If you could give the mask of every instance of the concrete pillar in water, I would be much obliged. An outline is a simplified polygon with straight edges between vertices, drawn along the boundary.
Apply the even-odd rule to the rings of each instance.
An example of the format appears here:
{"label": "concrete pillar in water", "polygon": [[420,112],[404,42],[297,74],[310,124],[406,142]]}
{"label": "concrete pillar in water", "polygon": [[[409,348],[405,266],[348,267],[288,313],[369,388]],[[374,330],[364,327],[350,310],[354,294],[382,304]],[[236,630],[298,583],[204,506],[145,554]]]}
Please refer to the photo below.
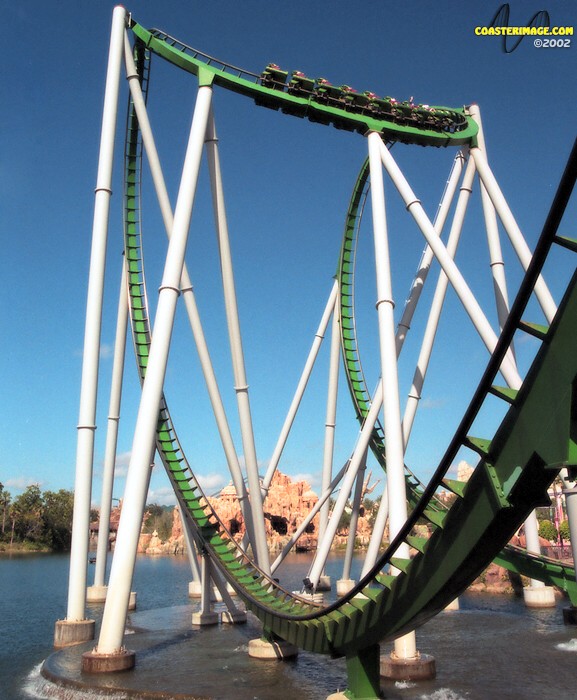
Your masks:
{"label": "concrete pillar in water", "polygon": [[264,638],[250,640],[248,646],[248,653],[251,658],[266,660],[282,660],[298,656],[298,648],[282,639]]}
{"label": "concrete pillar in water", "polygon": [[201,553],[201,582],[202,586],[201,603],[201,610],[192,614],[192,625],[197,626],[216,625],[219,621],[219,617],[217,613],[212,610],[211,602],[212,598],[212,579],[210,573],[210,563],[207,553]]}

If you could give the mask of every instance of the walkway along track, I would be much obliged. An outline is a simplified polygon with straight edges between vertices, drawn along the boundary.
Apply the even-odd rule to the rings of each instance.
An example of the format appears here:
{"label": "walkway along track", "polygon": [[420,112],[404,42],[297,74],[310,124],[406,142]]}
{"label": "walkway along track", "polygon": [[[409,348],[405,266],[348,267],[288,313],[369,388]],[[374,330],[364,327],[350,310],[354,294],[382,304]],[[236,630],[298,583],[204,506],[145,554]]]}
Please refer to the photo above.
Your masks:
{"label": "walkway along track", "polygon": [[[507,397],[512,405],[491,442],[475,442],[481,460],[466,486],[443,480],[460,445],[471,444],[468,431],[492,385],[551,245],[558,242],[575,253],[577,243],[556,237],[557,228],[577,175],[577,145],[573,150],[544,231],[501,338],[467,412],[431,482],[423,490],[415,484],[411,497],[420,495],[406,524],[372,569],[350,593],[324,609],[288,592],[262,573],[239,548],[211,508],[183,454],[164,399],[160,407],[156,446],[201,550],[206,552],[269,632],[312,652],[347,655],[349,669],[375,663],[374,646],[423,624],[459,595],[502,549],[529,513],[547,497],[547,488],[562,467],[577,467],[577,398],[577,355],[574,351],[574,335],[577,324],[577,283],[574,277],[551,327],[539,335],[543,344],[517,396]],[[131,108],[129,113],[125,157],[125,251],[129,285],[132,332],[141,380],[146,372],[151,334],[142,261],[140,222],[140,144],[137,120]],[[148,49],[155,52],[198,75],[199,79],[226,86],[225,70],[196,65],[185,49],[170,44],[132,23],[133,31],[148,47],[137,41],[136,50],[141,66]],[[460,141],[465,135],[445,134],[389,123],[378,130],[417,143]],[[458,498],[448,511],[439,511],[434,492],[443,485],[452,488]],[[434,530],[428,541],[410,536],[419,517],[427,518]],[[271,95],[261,84],[249,89],[239,76],[229,88],[248,94]],[[395,558],[395,551],[403,540],[418,551],[411,560]],[[328,115],[341,110],[309,102],[308,109]],[[373,128],[370,117],[355,115],[341,118]],[[382,573],[390,563],[402,572],[396,577]],[[278,103],[302,104],[284,92]]]}

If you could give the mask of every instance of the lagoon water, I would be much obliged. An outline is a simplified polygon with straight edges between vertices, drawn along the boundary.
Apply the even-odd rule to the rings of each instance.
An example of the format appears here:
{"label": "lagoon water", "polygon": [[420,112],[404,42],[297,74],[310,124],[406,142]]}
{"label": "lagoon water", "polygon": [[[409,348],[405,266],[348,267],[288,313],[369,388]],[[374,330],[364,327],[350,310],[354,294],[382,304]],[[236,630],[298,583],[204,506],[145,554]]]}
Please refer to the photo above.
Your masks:
{"label": "lagoon water", "polygon": [[[461,610],[443,613],[417,631],[419,651],[435,655],[437,663],[437,679],[417,684],[383,683],[384,697],[402,700],[575,700],[577,696],[577,629],[563,625],[561,608],[568,603],[560,600],[555,610],[528,611],[521,600],[507,596],[467,594],[461,598]],[[192,610],[197,604],[186,597],[190,572],[186,557],[139,557],[132,588],[138,593],[138,611],[131,616],[133,625],[159,629],[165,624],[174,628],[180,626],[194,652],[185,670],[190,682],[190,692],[222,700],[322,700],[347,683],[344,662],[302,653],[294,663],[262,662],[249,659],[245,649],[249,639],[259,635],[256,622],[230,629],[215,627],[191,630],[189,623]],[[40,676],[40,663],[52,653],[54,623],[66,613],[68,555],[30,555],[0,556],[0,700],[25,700],[50,697],[51,688]],[[294,554],[280,573],[281,583],[290,590],[299,588],[311,558],[308,554]],[[339,576],[340,557],[334,555],[327,568],[334,582]],[[183,665],[184,659],[173,658],[161,672],[168,675]],[[147,658],[137,658],[137,672],[146,681]],[[95,697],[92,693],[74,691],[69,696],[70,700]],[[88,615],[99,620],[101,606],[88,609]]]}

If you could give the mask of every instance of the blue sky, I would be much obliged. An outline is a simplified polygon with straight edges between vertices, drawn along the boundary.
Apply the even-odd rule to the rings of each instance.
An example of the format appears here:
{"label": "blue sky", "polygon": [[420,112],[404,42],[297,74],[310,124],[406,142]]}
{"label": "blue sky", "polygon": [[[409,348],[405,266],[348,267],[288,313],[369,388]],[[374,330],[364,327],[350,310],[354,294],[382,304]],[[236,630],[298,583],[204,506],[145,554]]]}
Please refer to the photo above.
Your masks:
{"label": "blue sky", "polygon": [[[112,3],[26,1],[18,4],[0,1],[5,41],[1,85],[3,119],[0,134],[0,216],[2,296],[0,306],[0,480],[15,495],[32,482],[46,489],[73,488],[87,277],[103,91]],[[271,60],[286,68],[403,99],[458,107],[475,101],[481,107],[491,165],[531,246],[536,240],[575,134],[577,35],[569,48],[535,48],[528,37],[511,55],[502,52],[499,38],[474,36],[474,26],[488,24],[499,6],[483,3],[370,0],[360,7],[350,2],[281,2],[159,3],[141,0],[128,8],[142,25],[159,27],[207,53],[257,73]],[[363,138],[259,108],[247,99],[218,90],[214,101],[259,461],[266,466],[323,309],[337,262],[344,217],[354,181],[367,152]],[[410,464],[425,478],[433,470],[452,430],[486,358],[453,298],[442,326],[444,335],[434,359]],[[182,309],[178,315],[167,379],[166,396],[191,463],[211,492],[227,482],[224,460],[208,410],[191,338]],[[187,258],[226,406],[234,414],[233,382],[227,354],[212,221],[205,179],[200,184]],[[150,114],[171,196],[176,192],[194,100],[194,78],[156,60],[151,73]],[[117,159],[109,248],[95,465],[94,500],[99,496],[121,256],[121,167]],[[305,475],[317,487],[322,460],[326,350],[280,467],[292,476]],[[399,146],[393,152],[432,217],[450,168],[452,151]],[[424,245],[390,194],[397,305],[400,309]],[[474,205],[458,258],[480,301],[489,308],[486,255],[479,236],[479,205]],[[367,375],[376,382],[374,299],[369,235],[361,244],[364,283],[358,294],[368,302],[358,316],[363,330]],[[153,302],[166,244],[157,209],[151,198],[144,213],[145,257]],[[139,394],[134,361],[127,356],[118,463],[120,476],[128,461]],[[344,391],[338,415],[337,463],[347,457],[357,433]],[[577,25],[576,4],[552,0],[546,7],[554,25]],[[551,265],[550,284],[557,301],[574,261],[563,255]],[[511,2],[511,24],[524,25],[542,4]],[[155,468],[150,501],[164,502],[169,498],[166,477]],[[120,157],[126,93],[124,85],[117,148]],[[520,275],[509,251],[513,292]],[[521,363],[531,355],[531,342],[518,349]],[[123,481],[120,477],[114,495],[122,497]],[[490,429],[491,416],[479,427]]]}

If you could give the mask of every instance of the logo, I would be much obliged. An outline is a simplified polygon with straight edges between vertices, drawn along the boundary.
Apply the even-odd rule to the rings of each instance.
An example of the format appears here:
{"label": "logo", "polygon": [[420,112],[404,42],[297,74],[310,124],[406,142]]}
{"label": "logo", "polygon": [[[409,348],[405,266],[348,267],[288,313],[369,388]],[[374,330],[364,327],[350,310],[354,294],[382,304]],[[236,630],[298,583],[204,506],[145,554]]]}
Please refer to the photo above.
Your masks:
{"label": "logo", "polygon": [[[502,49],[504,53],[513,53],[526,36],[543,37],[573,36],[573,27],[551,26],[550,15],[546,10],[540,10],[533,15],[526,25],[509,25],[510,7],[509,3],[504,3],[498,10],[488,25],[474,28],[475,34],[479,36],[502,36]],[[543,39],[539,38],[532,41],[536,48],[544,47],[569,47],[571,42],[567,39]]]}

